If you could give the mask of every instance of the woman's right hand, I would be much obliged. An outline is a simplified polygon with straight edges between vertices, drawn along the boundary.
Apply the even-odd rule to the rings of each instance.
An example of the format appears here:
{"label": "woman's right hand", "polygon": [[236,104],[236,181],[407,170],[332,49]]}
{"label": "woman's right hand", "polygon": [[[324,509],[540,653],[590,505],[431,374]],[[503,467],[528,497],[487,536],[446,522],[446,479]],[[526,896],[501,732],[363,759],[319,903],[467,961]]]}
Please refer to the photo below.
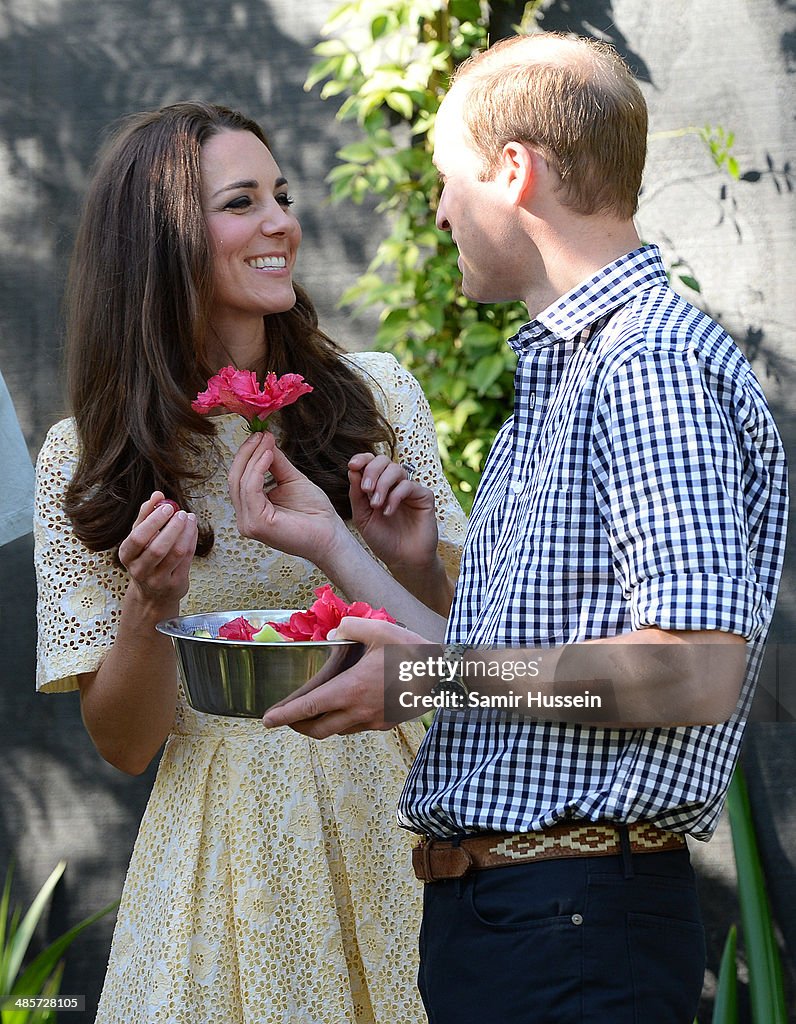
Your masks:
{"label": "woman's right hand", "polygon": [[[336,546],[351,539],[347,529],[324,492],[291,464],[285,455],[276,447],[272,434],[264,432],[253,435],[244,442],[234,459],[228,477],[231,498],[236,512],[238,529],[242,536],[254,539],[284,552],[306,558],[328,571],[328,565]],[[268,491],[264,490],[269,472],[275,483]]]}
{"label": "woman's right hand", "polygon": [[143,599],[149,603],[168,605],[178,602],[188,592],[190,567],[196,547],[198,532],[195,514],[176,509],[173,503],[166,500],[163,492],[155,491],[147,501],[143,503],[130,533],[119,546],[119,559]]}

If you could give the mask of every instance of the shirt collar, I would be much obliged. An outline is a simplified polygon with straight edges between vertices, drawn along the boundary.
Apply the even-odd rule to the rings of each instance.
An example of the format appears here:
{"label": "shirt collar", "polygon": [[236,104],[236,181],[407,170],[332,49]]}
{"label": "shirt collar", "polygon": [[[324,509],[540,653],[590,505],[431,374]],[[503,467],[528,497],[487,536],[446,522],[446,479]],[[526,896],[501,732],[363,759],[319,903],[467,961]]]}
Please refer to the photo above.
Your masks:
{"label": "shirt collar", "polygon": [[517,352],[558,342],[574,340],[596,322],[602,319],[627,302],[638,293],[669,282],[657,245],[645,245],[607,265],[591,278],[577,286],[545,309],[532,321],[523,326],[516,335],[509,340],[509,345]]}

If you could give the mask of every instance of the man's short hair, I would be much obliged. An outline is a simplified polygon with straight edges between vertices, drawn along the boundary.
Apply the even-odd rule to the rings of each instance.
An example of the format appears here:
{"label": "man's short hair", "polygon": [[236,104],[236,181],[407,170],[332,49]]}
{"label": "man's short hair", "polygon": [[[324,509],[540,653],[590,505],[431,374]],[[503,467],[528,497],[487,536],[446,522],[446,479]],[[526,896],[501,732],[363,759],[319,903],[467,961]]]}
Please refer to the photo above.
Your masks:
{"label": "man's short hair", "polygon": [[505,143],[520,141],[540,151],[559,176],[563,204],[583,215],[605,212],[630,220],[636,211],[646,153],[648,108],[630,69],[612,46],[595,40],[546,33],[505,39],[460,65],[452,84],[462,83],[466,91],[463,117],[475,149],[484,158],[483,181],[494,177]]}

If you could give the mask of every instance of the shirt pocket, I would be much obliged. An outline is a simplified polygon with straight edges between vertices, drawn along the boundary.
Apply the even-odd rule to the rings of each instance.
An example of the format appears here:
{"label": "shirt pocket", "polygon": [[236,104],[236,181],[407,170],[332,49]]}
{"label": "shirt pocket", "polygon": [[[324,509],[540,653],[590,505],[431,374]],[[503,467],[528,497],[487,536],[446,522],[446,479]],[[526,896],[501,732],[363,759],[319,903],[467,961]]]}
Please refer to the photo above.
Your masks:
{"label": "shirt pocket", "polygon": [[517,509],[519,538],[518,551],[520,565],[531,572],[542,575],[567,569],[570,564],[570,558],[576,526],[572,521],[573,494],[569,488],[553,488],[538,493],[530,498],[526,507]]}
{"label": "shirt pocket", "polygon": [[518,625],[527,642],[551,645],[565,640],[571,616],[570,606],[573,584],[572,573],[578,570],[572,559],[573,536],[572,495],[570,489],[558,488],[539,493],[524,509],[517,508],[517,539],[514,558],[509,569],[511,596],[509,601],[511,620],[523,619]]}

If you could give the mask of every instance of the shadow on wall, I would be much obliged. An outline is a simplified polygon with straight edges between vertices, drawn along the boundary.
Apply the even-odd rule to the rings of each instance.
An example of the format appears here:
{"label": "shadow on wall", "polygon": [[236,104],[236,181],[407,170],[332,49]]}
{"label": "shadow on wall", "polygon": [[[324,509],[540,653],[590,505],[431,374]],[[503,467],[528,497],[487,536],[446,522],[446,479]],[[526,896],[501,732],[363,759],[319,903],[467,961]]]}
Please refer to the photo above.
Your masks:
{"label": "shadow on wall", "polygon": [[[308,199],[300,211],[305,237],[318,238],[320,225],[335,220],[334,251],[326,253],[315,243],[303,256],[304,276],[320,308],[331,308],[348,280],[336,279],[328,269],[347,261],[363,267],[361,221],[322,210],[322,182],[346,133],[333,121],[333,107],[302,91],[312,59],[312,2],[298,20],[290,0],[195,3],[191,0],[0,0],[0,359],[32,452],[36,452],[49,426],[64,413],[60,366],[60,300],[76,221],[88,175],[107,126],[125,114],[185,99],[204,99],[238,107],[262,122],[284,169]],[[35,695],[35,588],[30,536],[0,549],[0,741],[4,756],[0,821],[0,875],[12,857],[17,859],[15,901],[26,906],[60,857],[70,862],[54,899],[43,942],[117,897],[155,771],[131,780],[100,760],[82,726],[77,695]],[[112,920],[106,918],[83,934],[68,955],[62,992],[85,994],[92,1020],[107,959]],[[287,34],[278,22],[296,24],[298,39]],[[317,25],[329,11],[318,4]]]}
{"label": "shadow on wall", "polygon": [[[0,226],[0,349],[5,377],[16,383],[12,390],[29,443],[34,450],[64,405],[56,369],[60,359],[59,305],[76,219],[89,172],[107,126],[126,114],[186,99],[204,99],[238,107],[262,122],[284,169],[310,199],[300,207],[305,235],[315,238],[330,216],[322,208],[321,183],[345,132],[333,119],[334,107],[302,89],[312,58],[307,17],[297,23],[307,42],[287,35],[277,20],[297,22],[288,0],[271,3],[253,0],[196,4],[190,0],[54,0],[50,3],[0,1],[0,190],[6,189]],[[355,274],[364,266],[361,223],[349,214],[339,214],[339,229],[334,232],[335,255],[309,250],[303,254],[303,275],[319,306],[331,308],[348,280],[336,281],[327,268],[339,264],[341,254],[355,263]],[[328,11],[321,3],[318,23]]]}
{"label": "shadow on wall", "polygon": [[[48,920],[37,936],[40,944],[52,940],[80,920],[117,898],[154,772],[132,780],[100,760],[82,724],[77,694],[43,695],[34,693],[35,633],[35,595],[31,535],[0,548],[0,747],[3,751],[2,796],[0,803],[0,877],[14,861],[14,903],[26,908],[59,859],[67,859],[67,871],[55,891]],[[106,917],[82,934],[67,955],[67,968],[61,989],[64,994],[85,994],[89,1011],[96,1007],[110,943],[113,919]]]}

